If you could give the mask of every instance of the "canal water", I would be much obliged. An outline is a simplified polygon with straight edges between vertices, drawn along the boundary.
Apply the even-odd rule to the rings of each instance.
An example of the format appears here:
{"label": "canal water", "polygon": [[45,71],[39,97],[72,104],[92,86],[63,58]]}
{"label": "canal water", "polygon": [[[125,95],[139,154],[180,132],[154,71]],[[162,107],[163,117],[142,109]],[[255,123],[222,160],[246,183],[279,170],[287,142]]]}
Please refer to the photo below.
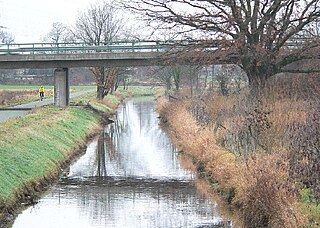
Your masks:
{"label": "canal water", "polygon": [[155,102],[149,98],[128,100],[124,105],[119,108],[114,123],[105,127],[104,131],[87,145],[86,153],[71,165],[55,186],[35,205],[28,208],[18,215],[13,225],[14,228],[27,227],[112,227],[197,227],[229,227],[228,223],[219,216],[217,204],[207,199],[198,192],[195,186],[195,177],[193,173],[182,168],[179,160],[179,156],[165,133],[159,128],[157,114],[154,110]]}

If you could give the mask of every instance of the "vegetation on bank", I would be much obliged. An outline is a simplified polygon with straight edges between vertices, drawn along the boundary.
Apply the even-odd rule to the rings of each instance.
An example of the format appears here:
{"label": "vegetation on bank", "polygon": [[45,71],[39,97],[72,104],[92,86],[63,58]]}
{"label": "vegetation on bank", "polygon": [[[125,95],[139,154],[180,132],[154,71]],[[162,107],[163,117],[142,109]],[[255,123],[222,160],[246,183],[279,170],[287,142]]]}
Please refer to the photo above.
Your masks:
{"label": "vegetation on bank", "polygon": [[319,130],[320,123],[318,77],[304,77],[290,77],[290,80],[274,77],[275,82],[265,87],[261,94],[254,97],[244,92],[238,95],[222,96],[214,92],[191,98],[182,91],[173,101],[163,100],[159,102],[158,108],[162,121],[166,124],[169,134],[182,151],[191,155],[196,163],[198,171],[210,181],[211,185],[238,213],[245,227],[315,227],[320,225],[319,188]]}
{"label": "vegetation on bank", "polygon": [[[78,154],[80,148],[86,144],[87,137],[97,132],[101,127],[101,111],[107,110],[108,114],[112,113],[121,100],[130,95],[141,94],[141,89],[137,88],[123,93],[119,92],[111,96],[107,96],[103,101],[98,101],[92,98],[92,93],[84,96],[85,97],[72,101],[78,105],[62,108],[51,106],[34,109],[25,117],[11,120],[0,124],[0,214],[0,225],[6,214],[10,213],[22,202],[32,203],[39,193],[61,174],[61,170],[72,158]],[[148,94],[153,93],[153,90],[144,90]],[[113,104],[109,108],[107,104]],[[97,110],[93,108],[99,107]]]}
{"label": "vegetation on bank", "polygon": [[89,93],[79,98],[72,99],[72,103],[77,104],[85,104],[89,106],[98,111],[103,112],[108,114],[112,114],[113,110],[121,103],[121,101],[127,97],[138,96],[160,96],[157,94],[162,94],[163,92],[162,90],[158,88],[142,87],[129,87],[129,89],[119,89],[111,94],[110,94],[102,100],[97,100],[96,98],[96,94],[94,93]]}
{"label": "vegetation on bank", "polygon": [[75,151],[85,144],[88,134],[92,134],[99,129],[99,116],[89,109],[71,107],[63,109],[55,107],[48,107],[35,110],[25,118],[11,120],[1,124],[0,137],[1,135],[0,149],[0,221],[4,215],[16,207],[20,202],[27,201],[28,204],[33,201],[35,196],[47,185],[56,179],[65,163],[74,156]]}
{"label": "vegetation on bank", "polygon": [[[0,108],[4,108],[13,106],[27,103],[37,101],[39,100],[39,90],[40,86],[31,86],[11,85],[0,85]],[[70,86],[70,93],[86,90],[93,90],[96,88],[93,86]],[[54,87],[52,86],[44,86],[45,88],[45,98],[52,98],[54,95]]]}

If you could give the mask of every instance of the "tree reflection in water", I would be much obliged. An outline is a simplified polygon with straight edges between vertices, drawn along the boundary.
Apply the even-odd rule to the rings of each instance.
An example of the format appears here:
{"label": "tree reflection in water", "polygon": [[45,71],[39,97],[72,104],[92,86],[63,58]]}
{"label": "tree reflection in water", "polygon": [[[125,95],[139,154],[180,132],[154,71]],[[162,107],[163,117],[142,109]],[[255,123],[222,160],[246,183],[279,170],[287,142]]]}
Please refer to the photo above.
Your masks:
{"label": "tree reflection in water", "polygon": [[70,175],[62,177],[56,187],[32,209],[26,210],[17,220],[13,227],[26,227],[29,223],[34,227],[44,227],[51,222],[56,227],[203,227],[215,227],[223,221],[217,211],[217,205],[199,194],[195,187],[193,174],[183,169],[180,164],[179,158],[168,138],[158,125],[157,115],[154,111],[154,101],[142,101],[130,100],[118,110],[115,122],[107,126],[98,138],[88,145],[86,154],[70,167]]}

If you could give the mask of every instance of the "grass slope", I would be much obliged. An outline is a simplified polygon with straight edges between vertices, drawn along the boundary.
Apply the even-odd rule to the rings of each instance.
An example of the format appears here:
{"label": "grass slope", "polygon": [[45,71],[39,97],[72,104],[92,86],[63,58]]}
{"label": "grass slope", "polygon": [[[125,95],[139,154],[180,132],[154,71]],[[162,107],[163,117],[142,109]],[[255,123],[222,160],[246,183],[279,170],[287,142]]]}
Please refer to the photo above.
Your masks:
{"label": "grass slope", "polygon": [[99,128],[99,116],[88,109],[80,108],[72,108],[60,109],[51,107],[32,114],[25,118],[11,121],[4,124],[0,131],[0,210],[4,211],[12,206],[18,198],[15,197],[21,198],[21,189],[31,186],[35,187],[37,183],[44,179],[56,176],[60,172],[60,168],[71,156],[74,151],[85,144],[86,136]]}
{"label": "grass slope", "polygon": [[73,99],[73,103],[81,104],[78,106],[62,108],[51,106],[44,108],[34,109],[30,114],[25,117],[12,120],[0,124],[0,228],[3,223],[8,212],[12,212],[21,202],[31,201],[48,185],[59,176],[62,167],[72,158],[77,155],[76,150],[85,145],[87,137],[96,132],[101,128],[101,116],[112,114],[117,107],[125,97],[147,95],[154,94],[154,90],[137,88],[133,88],[128,91],[117,91],[113,95],[109,95],[102,101],[96,101],[94,93],[85,95],[80,98]]}

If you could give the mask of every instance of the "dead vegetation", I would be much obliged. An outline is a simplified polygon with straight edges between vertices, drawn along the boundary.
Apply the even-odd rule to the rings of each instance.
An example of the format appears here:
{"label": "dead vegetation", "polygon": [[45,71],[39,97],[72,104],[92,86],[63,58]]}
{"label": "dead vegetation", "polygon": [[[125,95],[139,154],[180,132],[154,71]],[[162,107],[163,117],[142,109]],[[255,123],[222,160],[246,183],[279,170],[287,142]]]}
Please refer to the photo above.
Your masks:
{"label": "dead vegetation", "polygon": [[306,213],[299,206],[301,189],[309,188],[316,199],[320,200],[319,169],[320,156],[319,149],[320,120],[319,97],[319,76],[301,76],[289,78],[291,79],[275,76],[259,96],[253,98],[246,94],[242,94],[238,96],[204,96],[192,99],[180,99],[170,102],[166,100],[159,101],[158,111],[170,134],[174,141],[181,149],[195,157],[198,171],[203,173],[213,184],[217,184],[216,191],[221,193],[225,200],[231,204],[233,208],[239,212],[245,227],[301,227],[312,224]]}
{"label": "dead vegetation", "polygon": [[14,103],[19,101],[22,100],[31,99],[38,95],[38,91],[28,90],[0,90],[0,105],[6,105],[10,103]]}
{"label": "dead vegetation", "polygon": [[[39,94],[37,89],[2,89],[4,90],[0,90],[0,107],[6,107],[12,105],[18,104],[25,101],[33,101],[38,99],[39,98]],[[46,90],[46,94],[45,95],[46,97],[54,95],[53,94],[53,90]]]}

